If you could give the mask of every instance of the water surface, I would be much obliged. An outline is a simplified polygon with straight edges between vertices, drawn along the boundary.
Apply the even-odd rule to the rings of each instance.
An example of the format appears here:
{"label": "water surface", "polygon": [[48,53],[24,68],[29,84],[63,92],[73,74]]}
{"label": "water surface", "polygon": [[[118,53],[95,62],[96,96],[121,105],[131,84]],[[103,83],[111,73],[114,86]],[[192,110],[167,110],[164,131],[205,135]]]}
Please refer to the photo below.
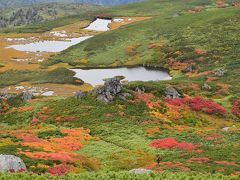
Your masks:
{"label": "water surface", "polygon": [[84,37],[74,38],[68,38],[64,40],[60,41],[49,41],[51,40],[42,41],[31,43],[25,44],[21,44],[8,46],[8,48],[13,48],[19,51],[37,52],[59,52],[67,49],[68,48],[81,42],[92,37],[93,36],[82,36]]}
{"label": "water surface", "polygon": [[88,83],[94,86],[99,85],[104,83],[103,79],[108,78],[110,78],[116,76],[124,76],[126,81],[155,81],[166,80],[170,80],[172,79],[170,75],[165,71],[164,70],[152,69],[148,69],[144,67],[137,67],[131,68],[121,67],[121,68],[101,69],[70,69],[76,73],[74,77],[80,78],[81,79],[86,83]]}

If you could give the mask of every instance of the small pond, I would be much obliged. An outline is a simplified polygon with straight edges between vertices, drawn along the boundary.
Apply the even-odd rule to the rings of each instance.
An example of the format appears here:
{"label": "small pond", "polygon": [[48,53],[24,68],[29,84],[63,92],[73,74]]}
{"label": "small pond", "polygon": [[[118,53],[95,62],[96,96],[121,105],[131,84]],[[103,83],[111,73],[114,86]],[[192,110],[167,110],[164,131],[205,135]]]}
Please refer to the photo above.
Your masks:
{"label": "small pond", "polygon": [[91,23],[88,27],[84,28],[86,30],[103,31],[108,31],[109,29],[108,25],[112,22],[112,20],[97,18],[96,20]]}
{"label": "small pond", "polygon": [[37,52],[59,52],[64,50],[85,40],[90,38],[93,36],[82,36],[84,37],[74,38],[68,38],[64,40],[60,41],[51,41],[49,40],[36,42],[25,44],[21,44],[8,46],[8,48],[12,48],[17,50],[20,51]]}
{"label": "small pond", "polygon": [[171,80],[172,78],[166,71],[157,69],[151,69],[143,67],[134,67],[132,68],[123,67],[119,68],[99,69],[70,69],[76,73],[75,77],[81,79],[86,83],[88,83],[94,86],[99,85],[104,83],[103,79],[108,78],[110,78],[116,76],[123,76],[126,78],[123,80],[132,81],[156,81],[167,80]]}

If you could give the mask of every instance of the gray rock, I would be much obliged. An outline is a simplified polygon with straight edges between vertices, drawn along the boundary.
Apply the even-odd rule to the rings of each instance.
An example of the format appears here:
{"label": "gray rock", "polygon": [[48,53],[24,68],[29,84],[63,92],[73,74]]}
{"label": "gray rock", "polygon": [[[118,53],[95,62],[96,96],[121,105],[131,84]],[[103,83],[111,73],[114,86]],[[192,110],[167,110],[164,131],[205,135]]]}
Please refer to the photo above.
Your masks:
{"label": "gray rock", "polygon": [[76,99],[80,99],[85,96],[85,93],[79,90],[80,91],[76,91],[75,94]]}
{"label": "gray rock", "polygon": [[12,94],[6,93],[1,93],[0,95],[0,99],[4,100],[5,99],[6,100],[13,97],[15,97],[17,96]]}
{"label": "gray rock", "polygon": [[154,172],[152,170],[141,168],[137,168],[139,169],[133,169],[128,172],[130,172],[138,174],[145,173],[149,173]]}
{"label": "gray rock", "polygon": [[143,87],[141,88],[137,87],[136,86],[135,91],[139,93],[144,93],[145,92],[145,88]]}
{"label": "gray rock", "polygon": [[184,73],[192,72],[193,70],[193,65],[190,65],[188,66],[184,69],[181,71]]}
{"label": "gray rock", "polygon": [[215,76],[221,77],[224,76],[226,71],[223,69],[218,69],[217,71],[216,69]]}
{"label": "gray rock", "polygon": [[26,167],[22,159],[18,157],[11,155],[0,155],[0,172],[9,171],[17,172],[22,171],[26,171]]}
{"label": "gray rock", "polygon": [[22,100],[27,101],[31,100],[33,97],[33,93],[29,91],[26,91],[22,93]]}
{"label": "gray rock", "polygon": [[181,96],[177,90],[173,87],[169,86],[171,87],[167,87],[165,91],[165,95],[167,98],[174,99],[181,97]]}
{"label": "gray rock", "polygon": [[203,90],[211,90],[213,88],[211,86],[206,83],[204,83],[204,85],[202,87]]}
{"label": "gray rock", "polygon": [[119,95],[121,93],[122,89],[122,85],[121,83],[122,77],[116,77],[112,78],[106,79],[104,81],[104,85],[93,90],[93,92],[97,97],[98,100],[102,101],[107,103],[113,101],[115,97]]}
{"label": "gray rock", "polygon": [[119,96],[118,97],[123,100],[126,101],[127,99],[128,98],[133,96],[129,93],[121,93],[117,95]]}

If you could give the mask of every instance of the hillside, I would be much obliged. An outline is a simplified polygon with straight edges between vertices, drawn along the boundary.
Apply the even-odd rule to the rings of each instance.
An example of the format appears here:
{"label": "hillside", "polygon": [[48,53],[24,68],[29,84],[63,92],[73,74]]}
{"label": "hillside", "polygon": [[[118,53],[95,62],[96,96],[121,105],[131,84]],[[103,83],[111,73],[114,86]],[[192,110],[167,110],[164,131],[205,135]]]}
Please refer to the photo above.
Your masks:
{"label": "hillside", "polygon": [[[0,159],[6,154],[17,156],[25,163],[19,168],[9,168],[0,175],[0,179],[95,179],[99,180],[151,179],[175,180],[182,179],[204,180],[209,179],[240,179],[240,94],[239,89],[240,55],[240,1],[188,0],[146,0],[146,1],[94,10],[75,15],[68,14],[51,21],[16,28],[4,29],[0,36]],[[155,81],[127,81],[121,75],[105,80],[103,85],[93,87],[82,80],[84,75],[76,76],[75,70],[85,70],[90,74],[89,70],[117,71],[119,67],[129,67],[132,76],[135,68],[146,66],[146,71],[155,70],[171,75],[172,79]],[[37,38],[34,42],[54,40],[55,45],[57,40],[70,41],[62,37],[52,36],[54,32],[65,32],[68,38],[73,38],[92,35],[92,37],[63,51],[48,53],[44,51],[27,52],[5,47],[17,43],[22,44],[32,42],[32,37]],[[104,17],[113,18],[108,31],[95,31],[84,28],[96,17]],[[136,74],[144,80],[146,74]],[[44,96],[43,94],[51,91],[55,94]],[[58,10],[58,14],[65,14],[64,10]],[[37,61],[31,61],[32,57],[37,57]],[[91,78],[102,75],[95,73]],[[22,58],[30,61],[16,61]],[[123,23],[126,19],[130,23]]]}
{"label": "hillside", "polygon": [[28,25],[45,22],[46,21],[52,21],[58,19],[62,17],[77,15],[84,17],[85,14],[90,13],[103,8],[104,7],[96,5],[80,4],[67,4],[69,5],[61,4],[57,4],[51,3],[53,4],[45,4],[32,6],[28,6],[16,8],[9,8],[5,9],[0,12],[0,28],[8,28],[12,27]]}

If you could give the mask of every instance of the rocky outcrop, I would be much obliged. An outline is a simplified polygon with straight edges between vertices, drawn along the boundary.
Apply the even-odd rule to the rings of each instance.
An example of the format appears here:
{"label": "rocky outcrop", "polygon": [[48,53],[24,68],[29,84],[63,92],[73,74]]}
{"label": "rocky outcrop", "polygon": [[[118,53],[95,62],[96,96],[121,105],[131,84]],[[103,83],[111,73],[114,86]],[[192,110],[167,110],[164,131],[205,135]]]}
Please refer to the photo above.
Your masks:
{"label": "rocky outcrop", "polygon": [[181,96],[181,94],[173,87],[170,86],[166,88],[165,91],[165,95],[167,98],[174,99],[182,97]]}
{"label": "rocky outcrop", "polygon": [[22,159],[18,157],[11,155],[0,155],[0,172],[8,171],[15,172],[21,172],[26,171],[26,167]]}
{"label": "rocky outcrop", "polygon": [[33,96],[33,93],[29,91],[26,91],[22,93],[22,97],[21,95],[23,101],[27,101],[32,100]]}
{"label": "rocky outcrop", "polygon": [[15,95],[7,93],[4,93],[0,94],[0,100],[4,100],[5,99],[6,100],[13,97],[17,97]]}
{"label": "rocky outcrop", "polygon": [[104,85],[93,90],[93,92],[97,97],[98,100],[102,101],[107,103],[112,101],[117,97],[118,97],[125,100],[128,97],[132,95],[128,93],[123,93],[122,90],[123,87],[121,83],[121,80],[125,78],[121,77],[115,77],[113,78],[105,79],[104,81]]}

